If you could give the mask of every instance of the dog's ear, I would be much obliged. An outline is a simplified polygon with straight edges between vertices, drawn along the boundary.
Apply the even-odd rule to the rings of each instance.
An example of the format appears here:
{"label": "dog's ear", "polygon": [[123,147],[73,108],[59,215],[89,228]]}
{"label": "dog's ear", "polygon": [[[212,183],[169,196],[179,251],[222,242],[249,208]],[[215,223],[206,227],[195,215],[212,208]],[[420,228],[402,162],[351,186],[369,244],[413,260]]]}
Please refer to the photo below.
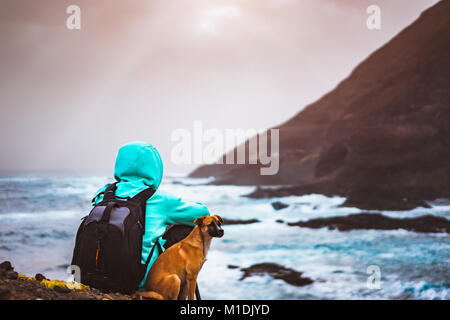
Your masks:
{"label": "dog's ear", "polygon": [[221,226],[224,222],[221,216],[217,215],[215,215],[215,216],[219,222]]}
{"label": "dog's ear", "polygon": [[200,227],[204,226],[203,225],[203,220],[205,219],[204,215],[203,217],[197,218],[198,219],[194,220],[194,223]]}

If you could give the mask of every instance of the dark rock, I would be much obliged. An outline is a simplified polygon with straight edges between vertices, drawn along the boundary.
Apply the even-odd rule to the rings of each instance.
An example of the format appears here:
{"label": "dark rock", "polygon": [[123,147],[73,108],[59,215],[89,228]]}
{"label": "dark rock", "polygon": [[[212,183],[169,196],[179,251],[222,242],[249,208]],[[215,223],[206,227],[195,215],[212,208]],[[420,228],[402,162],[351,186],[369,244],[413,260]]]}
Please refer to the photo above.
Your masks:
{"label": "dark rock", "polygon": [[224,218],[223,221],[224,221],[224,225],[228,225],[245,224],[250,224],[260,222],[259,220],[255,219],[244,220],[234,219],[228,219]]}
{"label": "dark rock", "polygon": [[272,202],[271,204],[274,209],[278,211],[279,210],[281,210],[285,208],[289,207],[289,205],[279,201],[274,201],[276,202]]}
{"label": "dark rock", "polygon": [[6,274],[6,278],[9,279],[17,279],[18,277],[18,273],[14,271],[8,271]]}
{"label": "dark rock", "polygon": [[342,205],[344,207],[356,207],[367,210],[411,210],[417,207],[431,208],[424,200],[421,200],[421,195],[425,196],[428,198],[434,198],[426,194],[431,192],[423,189],[418,191],[413,188],[408,188],[408,190],[394,190],[387,188],[381,188],[373,186],[371,187],[366,186],[350,191],[346,200]]}
{"label": "dark rock", "polygon": [[53,288],[56,292],[66,294],[64,293],[69,293],[72,291],[68,288],[66,287],[62,287],[56,286]]}
{"label": "dark rock", "polygon": [[[423,12],[419,18],[357,66],[352,73],[331,91],[284,123],[273,128],[279,128],[279,150],[280,167],[277,175],[267,176],[260,174],[260,165],[225,165],[217,164],[202,166],[192,172],[191,177],[215,177],[214,184],[284,186],[276,189],[256,189],[252,197],[274,197],[315,193],[348,197],[347,205],[376,210],[407,210],[419,206],[427,206],[425,201],[440,198],[450,198],[450,96],[450,1],[440,1],[435,5]],[[386,200],[384,194],[390,195]]]}
{"label": "dark rock", "polygon": [[337,229],[341,231],[364,229],[369,229],[390,230],[403,229],[416,232],[431,233],[450,232],[450,221],[443,217],[429,215],[413,218],[406,218],[400,219],[388,217],[378,213],[362,213],[353,215],[314,219],[304,222],[288,223],[289,226],[295,226],[313,228],[318,228],[327,227],[330,229]]}
{"label": "dark rock", "polygon": [[278,219],[274,222],[279,223],[284,223],[284,221],[280,219]]}
{"label": "dark rock", "polygon": [[241,268],[241,271],[243,271],[243,274],[240,280],[244,280],[244,279],[253,275],[262,275],[266,274],[270,276],[275,279],[280,279],[284,281],[289,284],[296,286],[303,286],[308,285],[313,283],[313,280],[305,277],[302,277],[302,273],[295,270],[283,267],[274,263],[262,263],[253,265],[247,268]]}
{"label": "dark rock", "polygon": [[43,288],[39,288],[35,290],[34,291],[38,297],[44,294],[45,293],[45,289]]}
{"label": "dark rock", "polygon": [[96,297],[87,293],[81,293],[75,298],[78,300],[99,300]]}
{"label": "dark rock", "polygon": [[47,279],[45,276],[40,273],[38,273],[35,275],[35,279],[40,282],[41,281]]}
{"label": "dark rock", "polygon": [[10,262],[11,261],[5,261],[0,264],[0,270],[9,271],[13,270],[13,268]]}
{"label": "dark rock", "polygon": [[231,269],[235,269],[239,268],[239,266],[233,265],[228,265],[227,268]]}
{"label": "dark rock", "polygon": [[7,300],[9,299],[11,295],[11,291],[8,287],[4,286],[1,286],[0,289],[0,300]]}

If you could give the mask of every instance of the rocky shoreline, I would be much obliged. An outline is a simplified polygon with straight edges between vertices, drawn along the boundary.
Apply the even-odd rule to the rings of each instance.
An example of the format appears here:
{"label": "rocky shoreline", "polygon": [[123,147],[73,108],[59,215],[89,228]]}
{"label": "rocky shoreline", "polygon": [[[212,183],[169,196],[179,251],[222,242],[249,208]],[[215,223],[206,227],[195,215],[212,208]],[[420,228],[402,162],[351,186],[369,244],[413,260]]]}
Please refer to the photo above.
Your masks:
{"label": "rocky shoreline", "polygon": [[[393,230],[402,229],[415,232],[424,233],[450,233],[450,221],[444,217],[431,215],[427,215],[410,218],[395,218],[389,217],[377,212],[364,212],[356,214],[352,214],[344,216],[337,216],[322,218],[317,218],[304,221],[292,222],[286,224],[290,226],[294,226],[312,228],[316,229],[326,227],[331,230],[347,231],[354,230]],[[224,224],[228,225],[251,224],[261,222],[257,219],[241,220],[224,218]],[[279,202],[277,204],[284,209],[289,205]],[[286,223],[281,219],[277,219],[275,223]]]}
{"label": "rocky shoreline", "polygon": [[[334,192],[329,186],[317,184],[319,185],[276,187],[278,188],[257,187],[254,191],[244,196],[255,199],[266,199],[290,196],[300,196],[310,194],[321,194],[329,197],[336,196],[345,196],[347,200],[340,206],[345,207],[355,207],[365,210],[380,210],[407,211],[419,207],[430,208],[430,205],[425,201],[437,199],[439,197],[432,191],[425,188],[396,188],[398,189],[381,188],[377,186],[367,186],[356,188],[351,191]],[[280,208],[276,201],[272,205],[277,211]]]}
{"label": "rocky shoreline", "polygon": [[104,293],[96,289],[93,289],[83,285],[63,281],[47,279],[43,274],[37,274],[33,277],[29,277],[17,273],[9,261],[5,261],[0,264],[0,300],[135,300],[139,297],[125,295],[118,293]]}
{"label": "rocky shoreline", "polygon": [[250,224],[260,222],[260,220],[256,219],[240,220],[242,219],[232,219],[224,218],[223,221],[224,221],[224,225],[229,225],[246,224]]}
{"label": "rocky shoreline", "polygon": [[339,216],[324,218],[319,218],[293,223],[288,223],[289,226],[293,226],[313,228],[321,228],[326,227],[331,230],[336,229],[340,231],[361,230],[366,230],[370,229],[379,230],[392,230],[401,229],[423,233],[441,233],[443,232],[450,233],[450,221],[443,217],[428,215],[412,218],[404,218],[400,219],[388,217],[378,213],[362,213],[358,214],[353,214],[345,216]]}

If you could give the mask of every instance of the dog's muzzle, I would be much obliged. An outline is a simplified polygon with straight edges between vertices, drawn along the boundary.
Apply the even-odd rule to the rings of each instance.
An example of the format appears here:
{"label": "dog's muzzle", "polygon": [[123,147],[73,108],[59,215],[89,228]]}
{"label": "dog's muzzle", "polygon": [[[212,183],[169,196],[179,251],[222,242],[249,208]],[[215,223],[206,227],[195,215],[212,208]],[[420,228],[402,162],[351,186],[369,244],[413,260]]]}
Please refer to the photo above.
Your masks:
{"label": "dog's muzzle", "polygon": [[214,224],[215,225],[209,225],[208,228],[208,234],[212,237],[217,237],[219,238],[223,236],[224,234],[224,230],[220,227]]}

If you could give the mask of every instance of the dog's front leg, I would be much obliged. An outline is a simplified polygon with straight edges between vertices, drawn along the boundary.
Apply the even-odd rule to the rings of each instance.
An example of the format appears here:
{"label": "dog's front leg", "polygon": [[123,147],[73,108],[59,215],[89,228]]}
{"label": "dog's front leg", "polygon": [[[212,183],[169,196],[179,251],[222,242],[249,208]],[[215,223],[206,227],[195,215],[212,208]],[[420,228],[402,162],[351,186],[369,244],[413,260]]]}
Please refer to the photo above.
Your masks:
{"label": "dog's front leg", "polygon": [[188,296],[188,300],[194,300],[196,287],[196,277],[189,279],[188,282],[189,291]]}

